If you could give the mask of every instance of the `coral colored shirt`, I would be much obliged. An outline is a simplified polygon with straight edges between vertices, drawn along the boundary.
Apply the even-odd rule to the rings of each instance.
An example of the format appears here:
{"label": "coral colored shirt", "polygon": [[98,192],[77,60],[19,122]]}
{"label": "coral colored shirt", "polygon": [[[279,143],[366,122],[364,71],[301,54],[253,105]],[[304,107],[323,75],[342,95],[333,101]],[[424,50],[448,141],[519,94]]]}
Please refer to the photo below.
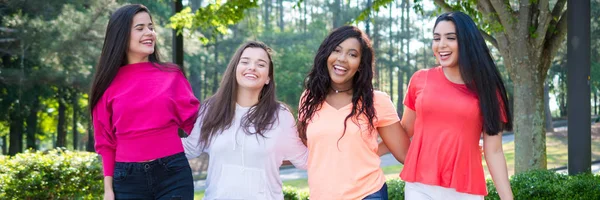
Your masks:
{"label": "coral colored shirt", "polygon": [[[409,108],[416,112],[416,118],[414,126],[414,133],[400,177],[406,182],[415,182],[455,189],[459,192],[480,195],[487,195],[487,191],[482,164],[482,156],[479,146],[479,141],[482,135],[483,118],[479,108],[478,97],[463,84],[458,84],[451,82],[445,77],[442,67],[418,70],[413,76],[410,81],[404,103]],[[507,118],[502,115],[504,122]]]}
{"label": "coral colored shirt", "polygon": [[348,120],[345,135],[340,139],[342,135],[346,116],[351,112],[352,104],[347,105],[339,109],[335,109],[326,102],[322,104],[321,109],[315,113],[307,128],[307,142],[309,151],[308,164],[308,181],[311,200],[361,199],[381,189],[385,181],[385,177],[380,167],[380,158],[377,153],[378,147],[377,139],[378,135],[376,128],[390,125],[399,121],[398,114],[389,96],[382,92],[374,91],[374,105],[376,112],[376,118],[374,122],[375,129],[369,133],[365,115],[360,116],[360,128],[352,120]]}
{"label": "coral colored shirt", "polygon": [[184,151],[181,140],[178,135],[178,128],[182,128],[185,132],[190,133],[196,119],[199,106],[199,102],[194,96],[189,83],[181,71],[175,67],[154,66],[150,61],[122,66],[114,79],[94,108],[92,113],[94,126],[95,146],[96,150],[102,157],[104,176],[113,176],[115,162],[138,162],[151,160],[179,153]]}

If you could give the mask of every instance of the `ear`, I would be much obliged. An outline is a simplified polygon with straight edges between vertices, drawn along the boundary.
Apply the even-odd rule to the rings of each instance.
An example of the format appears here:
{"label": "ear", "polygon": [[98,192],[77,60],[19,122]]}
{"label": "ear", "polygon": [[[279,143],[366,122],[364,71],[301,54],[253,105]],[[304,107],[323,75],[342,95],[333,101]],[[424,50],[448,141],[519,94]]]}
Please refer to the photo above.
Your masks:
{"label": "ear", "polygon": [[267,85],[270,83],[270,79],[267,79],[266,83],[264,84]]}

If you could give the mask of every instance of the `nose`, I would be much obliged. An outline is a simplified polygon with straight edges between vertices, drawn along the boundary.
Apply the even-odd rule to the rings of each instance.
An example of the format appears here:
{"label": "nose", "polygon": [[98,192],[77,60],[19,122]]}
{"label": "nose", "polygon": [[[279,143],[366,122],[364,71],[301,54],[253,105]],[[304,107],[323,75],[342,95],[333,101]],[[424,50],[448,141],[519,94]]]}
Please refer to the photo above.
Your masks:
{"label": "nose", "polygon": [[446,47],[447,45],[447,40],[445,38],[441,38],[439,43],[439,47]]}
{"label": "nose", "polygon": [[256,67],[257,66],[253,63],[251,63],[249,64],[247,69],[250,70],[254,71]]}
{"label": "nose", "polygon": [[155,31],[154,31],[149,28],[145,28],[144,31],[145,29],[144,34],[147,35],[155,35],[156,34]]}
{"label": "nose", "polygon": [[337,56],[337,60],[341,62],[345,62],[346,60],[346,54],[344,53],[339,53]]}

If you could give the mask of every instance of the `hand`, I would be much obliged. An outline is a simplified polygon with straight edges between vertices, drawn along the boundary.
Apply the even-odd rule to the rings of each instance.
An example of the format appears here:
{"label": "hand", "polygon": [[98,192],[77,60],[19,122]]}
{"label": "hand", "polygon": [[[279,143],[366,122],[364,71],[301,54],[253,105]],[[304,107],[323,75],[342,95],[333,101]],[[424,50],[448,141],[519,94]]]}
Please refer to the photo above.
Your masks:
{"label": "hand", "polygon": [[112,185],[113,179],[113,177],[111,176],[105,176],[104,179],[104,200],[114,200],[115,198],[113,188],[113,183]]}
{"label": "hand", "polygon": [[104,200],[113,200],[115,199],[114,194],[114,192],[113,191],[109,191],[105,190],[104,195]]}

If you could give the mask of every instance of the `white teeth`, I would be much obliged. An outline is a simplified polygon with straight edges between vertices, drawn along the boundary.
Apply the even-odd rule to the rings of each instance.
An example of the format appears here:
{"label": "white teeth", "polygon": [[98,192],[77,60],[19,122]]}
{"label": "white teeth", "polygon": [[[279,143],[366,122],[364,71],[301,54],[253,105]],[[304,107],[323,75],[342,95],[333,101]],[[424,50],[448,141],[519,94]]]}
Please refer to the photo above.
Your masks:
{"label": "white teeth", "polygon": [[452,54],[450,53],[439,53],[441,57],[442,56],[446,56]]}
{"label": "white teeth", "polygon": [[253,78],[257,78],[257,76],[253,74],[246,74],[243,76]]}
{"label": "white teeth", "polygon": [[346,71],[347,69],[344,68],[337,65],[334,65],[334,68],[338,70]]}

